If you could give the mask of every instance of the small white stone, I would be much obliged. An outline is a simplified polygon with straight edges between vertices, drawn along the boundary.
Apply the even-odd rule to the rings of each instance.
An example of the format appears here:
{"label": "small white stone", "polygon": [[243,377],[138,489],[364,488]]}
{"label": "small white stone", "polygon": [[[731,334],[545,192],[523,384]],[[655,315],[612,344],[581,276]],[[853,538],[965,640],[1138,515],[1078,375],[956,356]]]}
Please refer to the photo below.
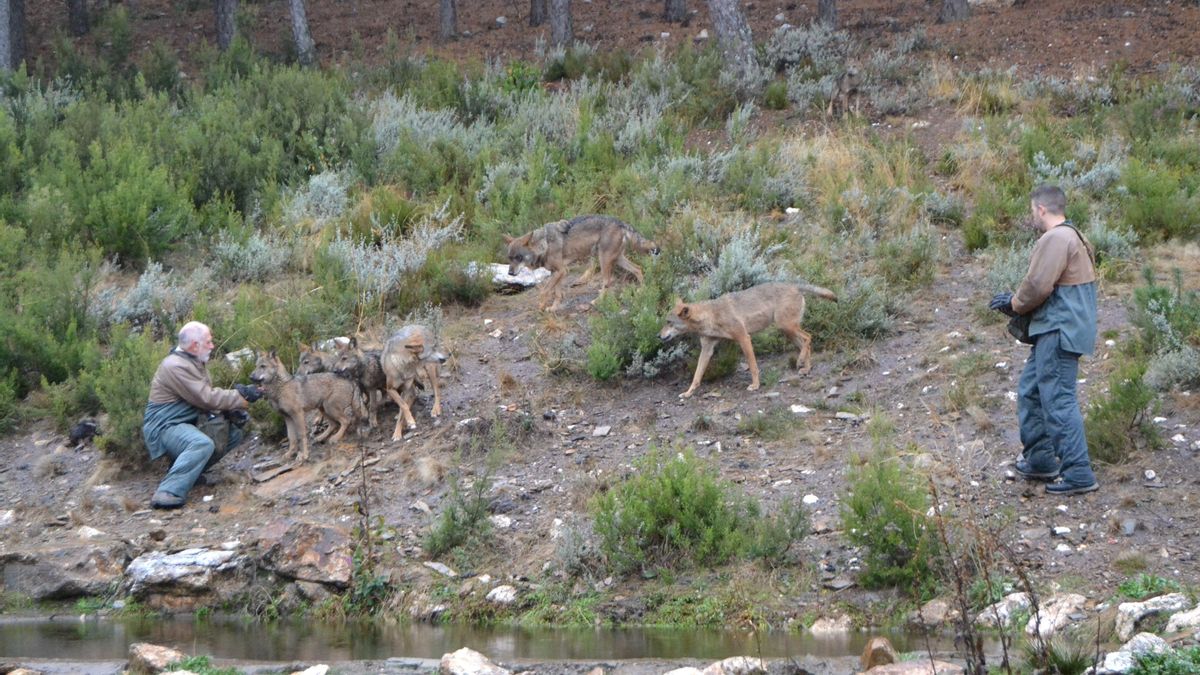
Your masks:
{"label": "small white stone", "polygon": [[1149,469],[1144,472],[1144,476],[1146,481],[1152,481],[1156,480],[1157,476],[1156,471]]}
{"label": "small white stone", "polygon": [[812,505],[817,503],[820,501],[818,496],[812,494],[808,494],[802,498],[802,502],[806,505]]}
{"label": "small white stone", "polygon": [[1161,424],[1167,421],[1167,418],[1159,416],[1157,416],[1153,418],[1153,422]]}
{"label": "small white stone", "polygon": [[1007,400],[1012,401],[1016,401],[1018,397],[1017,393],[1013,391],[1008,391],[1005,396]]}
{"label": "small white stone", "polygon": [[213,495],[204,495],[202,499],[203,502],[209,502],[213,501],[214,497]]}
{"label": "small white stone", "polygon": [[1116,344],[1115,340],[1110,339],[1105,341],[1105,345],[1108,347],[1114,347]]}
{"label": "small white stone", "polygon": [[489,519],[494,527],[499,530],[505,530],[512,526],[512,519],[506,515],[500,514],[493,514]]}
{"label": "small white stone", "polygon": [[799,213],[799,209],[795,207],[786,207],[785,209],[785,213],[789,215],[793,215],[797,213]]}
{"label": "small white stone", "polygon": [[697,39],[701,40],[705,40],[709,38],[709,34],[707,29],[702,29],[697,36]]}
{"label": "small white stone", "polygon": [[791,412],[795,414],[807,414],[813,410],[803,405],[795,404],[790,407]]}
{"label": "small white stone", "polygon": [[606,436],[610,433],[611,429],[610,425],[602,425],[594,428],[592,435],[594,437],[602,437]]}
{"label": "small white stone", "polygon": [[1056,536],[1064,536],[1071,533],[1071,528],[1063,526],[1058,526],[1053,528],[1052,533]]}
{"label": "small white stone", "polygon": [[502,337],[503,333],[500,329],[496,329],[490,333],[488,334],[493,337],[498,339]]}
{"label": "small white stone", "polygon": [[1171,440],[1176,443],[1186,443],[1186,437],[1182,434],[1175,434]]}
{"label": "small white stone", "polygon": [[1064,504],[1056,505],[1056,509],[1061,512],[1065,513],[1069,510],[1068,506]]}
{"label": "small white stone", "polygon": [[1072,552],[1073,550],[1071,546],[1065,543],[1061,543],[1056,546],[1055,550],[1058,552]]}
{"label": "small white stone", "polygon": [[784,486],[789,485],[793,483],[792,479],[785,479],[777,481],[773,484],[773,487],[778,488]]}
{"label": "small white stone", "polygon": [[487,318],[483,320],[483,325],[487,326],[491,324],[495,320],[488,318]]}
{"label": "small white stone", "polygon": [[995,368],[1000,369],[1006,369],[1008,366],[1007,362],[1002,361],[995,364]]}

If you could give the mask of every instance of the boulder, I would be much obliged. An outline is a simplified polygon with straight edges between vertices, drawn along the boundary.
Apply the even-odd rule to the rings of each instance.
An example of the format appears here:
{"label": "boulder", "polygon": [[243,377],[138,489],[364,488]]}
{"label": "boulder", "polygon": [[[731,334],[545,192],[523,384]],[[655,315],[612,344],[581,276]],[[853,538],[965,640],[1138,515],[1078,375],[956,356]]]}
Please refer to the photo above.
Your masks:
{"label": "boulder", "polygon": [[1191,629],[1200,628],[1200,606],[1190,611],[1175,613],[1169,619],[1165,629],[1168,634]]}
{"label": "boulder", "polygon": [[192,548],[175,553],[153,552],[144,554],[131,562],[125,571],[129,592],[146,602],[149,607],[171,611],[186,611],[228,596],[228,587],[235,585],[238,570],[247,563],[246,558],[232,551]]}
{"label": "boulder", "polygon": [[168,647],[146,643],[132,643],[129,648],[129,659],[128,670],[132,673],[147,673],[152,674],[164,672],[169,664],[182,661],[187,658],[185,654],[177,650]]}
{"label": "boulder", "polygon": [[866,645],[861,656],[861,666],[864,671],[868,671],[878,666],[892,664],[899,661],[898,654],[888,639],[884,637],[874,637]]}
{"label": "boulder", "polygon": [[1147,617],[1159,614],[1179,612],[1190,608],[1191,604],[1186,595],[1179,593],[1175,593],[1156,597],[1142,602],[1121,603],[1118,607],[1118,612],[1116,622],[1117,637],[1122,640],[1129,640],[1135,632],[1138,623]]}
{"label": "boulder", "polygon": [[870,675],[964,675],[964,669],[956,664],[935,660],[922,659],[913,661],[908,661],[878,666],[866,672]]}
{"label": "boulder", "polygon": [[7,671],[7,675],[43,675],[43,671],[40,671],[22,667],[17,667],[17,668]]}
{"label": "boulder", "polygon": [[1009,626],[1014,614],[1028,610],[1031,604],[1027,593],[1020,592],[1010,594],[1001,600],[981,610],[975,620],[976,624],[983,626],[997,628],[1005,628]]}
{"label": "boulder", "polygon": [[1025,630],[1026,634],[1031,636],[1038,635],[1044,639],[1048,639],[1060,629],[1071,623],[1071,615],[1080,611],[1086,603],[1086,598],[1079,594],[1063,594],[1052,597],[1040,606],[1040,611],[1030,618]]}
{"label": "boulder", "polygon": [[495,604],[506,606],[514,604],[517,598],[517,592],[516,588],[510,585],[502,585],[494,588],[489,591],[486,596],[486,600]]}
{"label": "boulder", "polygon": [[312,666],[301,671],[295,671],[290,675],[327,675],[329,669],[328,665],[321,664]]}
{"label": "boulder", "polygon": [[489,660],[486,656],[468,648],[464,647],[454,652],[443,655],[440,662],[440,675],[511,675],[511,671],[500,667]]}
{"label": "boulder", "polygon": [[548,269],[542,268],[530,269],[522,266],[517,275],[509,275],[509,264],[491,263],[486,268],[491,275],[493,283],[501,286],[516,287],[530,287],[538,284],[550,277],[551,273]]}
{"label": "boulder", "polygon": [[852,629],[852,619],[847,615],[841,615],[831,618],[824,617],[819,619],[812,624],[809,629],[813,635],[837,635],[848,634]]}
{"label": "boulder", "polygon": [[701,671],[702,675],[763,675],[767,672],[766,665],[761,659],[744,656],[728,657],[721,661],[715,662]]}
{"label": "boulder", "polygon": [[114,581],[119,580],[128,558],[124,545],[120,543],[98,543],[89,545],[6,554],[0,556],[0,581],[7,592],[20,594],[38,600],[62,599],[107,593]]}
{"label": "boulder", "polygon": [[1136,659],[1134,653],[1124,651],[1106,653],[1103,662],[1095,669],[1090,669],[1086,671],[1092,675],[1120,675],[1128,672],[1134,667]]}
{"label": "boulder", "polygon": [[285,518],[273,522],[259,529],[257,544],[260,566],[279,575],[300,581],[318,582],[341,588],[348,588],[353,568],[353,542],[346,531],[337,527]]}
{"label": "boulder", "polygon": [[1149,653],[1160,653],[1168,651],[1171,649],[1170,645],[1162,638],[1152,633],[1144,632],[1138,634],[1133,637],[1121,647],[1119,651],[1126,651],[1134,654]]}
{"label": "boulder", "polygon": [[665,672],[663,675],[701,675],[702,671],[697,668],[688,666],[674,669]]}
{"label": "boulder", "polygon": [[915,624],[930,627],[943,625],[959,617],[959,611],[953,608],[949,601],[942,599],[935,599],[928,602],[910,615],[910,621]]}

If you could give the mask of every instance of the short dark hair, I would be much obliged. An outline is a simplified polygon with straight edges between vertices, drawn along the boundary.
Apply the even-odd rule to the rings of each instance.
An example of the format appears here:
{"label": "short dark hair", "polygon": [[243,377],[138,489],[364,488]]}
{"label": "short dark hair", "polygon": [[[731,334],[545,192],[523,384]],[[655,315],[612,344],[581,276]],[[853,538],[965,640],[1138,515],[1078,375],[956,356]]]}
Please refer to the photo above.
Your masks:
{"label": "short dark hair", "polygon": [[1046,184],[1042,184],[1035,189],[1031,195],[1031,201],[1036,205],[1041,205],[1050,213],[1056,215],[1064,215],[1067,201],[1066,196],[1062,189],[1055,185]]}

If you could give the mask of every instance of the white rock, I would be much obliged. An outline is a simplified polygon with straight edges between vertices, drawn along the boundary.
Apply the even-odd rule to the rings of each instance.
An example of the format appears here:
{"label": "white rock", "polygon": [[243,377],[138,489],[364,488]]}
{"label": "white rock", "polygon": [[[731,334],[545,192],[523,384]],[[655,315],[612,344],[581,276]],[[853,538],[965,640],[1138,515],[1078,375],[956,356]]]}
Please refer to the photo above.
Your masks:
{"label": "white rock", "polygon": [[852,619],[847,615],[841,615],[831,618],[821,618],[814,622],[809,629],[813,635],[836,635],[849,633],[852,628]]}
{"label": "white rock", "polygon": [[560,518],[554,518],[551,525],[550,532],[550,540],[556,540],[563,535],[564,525],[564,521]]}
{"label": "white rock", "polygon": [[551,276],[551,272],[544,268],[537,268],[532,270],[526,267],[519,268],[517,275],[508,275],[509,264],[491,263],[487,267],[492,276],[493,283],[497,284],[528,287],[535,286]]}
{"label": "white rock", "polygon": [[506,606],[514,604],[517,598],[517,589],[510,585],[502,585],[494,588],[489,591],[486,596],[487,601],[500,605]]}
{"label": "white rock", "polygon": [[977,624],[998,628],[1003,628],[1008,626],[1014,614],[1027,610],[1031,604],[1028,594],[1021,592],[1008,594],[1001,600],[985,608],[977,615],[975,620]]}
{"label": "white rock", "polygon": [[788,215],[793,215],[801,211],[796,207],[786,207],[784,212]]}
{"label": "white rock", "polygon": [[1153,418],[1153,422],[1156,423],[1160,423],[1160,424],[1165,422],[1168,421],[1166,417],[1157,416]]}
{"label": "white rock", "polygon": [[302,671],[295,671],[290,675],[327,675],[329,669],[328,665],[321,664],[312,666]]}
{"label": "white rock", "polygon": [[1144,473],[1145,481],[1152,481],[1156,480],[1157,476],[1156,472],[1153,470],[1146,470]]}
{"label": "white rock", "polygon": [[746,656],[735,656],[713,663],[701,671],[702,675],[761,675],[767,673],[767,664],[760,659]]}
{"label": "white rock", "polygon": [[1116,345],[1116,341],[1111,339],[1109,339],[1105,341],[1105,345],[1108,347],[1113,347]]}
{"label": "white rock", "polygon": [[454,578],[459,575],[453,569],[442,563],[433,561],[425,561],[424,566],[447,577]]}
{"label": "white rock", "polygon": [[494,527],[499,530],[505,530],[511,527],[512,523],[512,519],[506,515],[500,514],[493,514],[489,519]]}
{"label": "white rock", "polygon": [[235,369],[240,369],[243,364],[255,361],[255,355],[253,350],[249,348],[244,348],[239,350],[225,354],[225,359],[230,366]]}
{"label": "white rock", "polygon": [[776,22],[782,22],[786,20],[786,16],[781,12],[781,13],[776,14],[774,18]]}
{"label": "white rock", "polygon": [[1061,504],[1056,506],[1056,510],[1065,513],[1069,511],[1069,507],[1065,504]]}
{"label": "white rock", "polygon": [[490,333],[488,334],[492,337],[498,339],[502,337],[503,333],[503,331],[499,329],[496,329]]}
{"label": "white rock", "polygon": [[697,36],[696,39],[705,40],[709,38],[709,34],[707,29],[702,29]]}
{"label": "white rock", "polygon": [[1137,634],[1122,646],[1119,651],[1126,651],[1134,654],[1149,653],[1162,653],[1171,649],[1169,644],[1162,638],[1152,633],[1146,632],[1142,632]]}
{"label": "white rock", "polygon": [[1052,533],[1056,536],[1064,536],[1071,533],[1071,528],[1063,526],[1053,527]]}
{"label": "white rock", "polygon": [[1131,652],[1123,651],[1106,653],[1102,664],[1095,671],[1095,675],[1117,675],[1126,673],[1134,668],[1135,662],[1135,657]]}
{"label": "white rock", "polygon": [[1017,393],[1013,391],[1008,391],[1005,395],[1007,400],[1012,401],[1016,401],[1018,397]]}
{"label": "white rock", "polygon": [[1182,434],[1177,434],[1172,436],[1171,440],[1176,443],[1186,443],[1186,437]]}
{"label": "white rock", "polygon": [[495,20],[495,22],[498,27],[503,27],[507,24],[507,20],[506,16],[498,16]]}
{"label": "white rock", "polygon": [[493,663],[485,656],[473,650],[464,647],[454,652],[443,655],[440,664],[440,675],[511,675],[511,671],[500,667]]}
{"label": "white rock", "polygon": [[663,39],[667,39],[671,36],[669,32],[661,32],[660,34],[660,38]]}
{"label": "white rock", "polygon": [[1137,623],[1148,616],[1165,613],[1174,613],[1190,608],[1191,604],[1186,595],[1179,593],[1174,593],[1149,599],[1143,602],[1137,602],[1121,603],[1118,607],[1118,612],[1116,620],[1116,630],[1118,638],[1122,640],[1127,640],[1134,634]]}
{"label": "white rock", "polygon": [[1070,615],[1080,610],[1086,602],[1086,598],[1079,594],[1063,594],[1051,598],[1045,603],[1041,605],[1039,613],[1031,617],[1026,627],[1026,635],[1039,635],[1046,640],[1071,622]]}
{"label": "white rock", "polygon": [[603,437],[608,435],[611,430],[611,426],[607,425],[601,425],[595,427],[592,433],[592,437]]}
{"label": "white rock", "polygon": [[803,405],[795,404],[790,407],[791,412],[795,414],[807,414],[813,410]]}
{"label": "white rock", "polygon": [[815,504],[819,502],[819,497],[811,494],[807,494],[802,498],[802,502],[807,505],[811,505]]}
{"label": "white rock", "polygon": [[694,667],[683,667],[668,671],[662,675],[701,675],[702,671]]}
{"label": "white rock", "polygon": [[1190,611],[1175,613],[1169,619],[1165,629],[1168,634],[1180,631],[1200,628],[1200,606]]}
{"label": "white rock", "polygon": [[88,526],[81,526],[76,531],[77,536],[83,539],[93,539],[104,535],[104,532]]}
{"label": "white rock", "polygon": [[1055,549],[1057,552],[1064,553],[1071,552],[1073,551],[1072,547],[1068,544],[1064,543],[1059,543],[1061,544],[1056,545]]}

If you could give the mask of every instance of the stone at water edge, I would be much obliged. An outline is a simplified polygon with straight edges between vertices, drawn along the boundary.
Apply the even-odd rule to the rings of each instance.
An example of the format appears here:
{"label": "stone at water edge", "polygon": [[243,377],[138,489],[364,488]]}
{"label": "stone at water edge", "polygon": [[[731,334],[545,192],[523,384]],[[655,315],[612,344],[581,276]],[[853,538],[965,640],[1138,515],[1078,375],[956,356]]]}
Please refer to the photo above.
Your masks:
{"label": "stone at water edge", "polygon": [[443,655],[440,662],[440,675],[511,675],[511,671],[500,667],[495,664],[482,654],[465,647],[454,652]]}
{"label": "stone at water edge", "polygon": [[513,605],[517,599],[517,589],[510,585],[501,585],[490,590],[487,594],[485,599],[490,602],[504,606]]}
{"label": "stone at water edge", "polygon": [[700,672],[704,675],[762,675],[767,672],[766,665],[762,660],[745,656],[734,656],[711,664]]}
{"label": "stone at water edge", "polygon": [[1040,611],[1030,618],[1025,630],[1026,634],[1030,636],[1039,635],[1044,639],[1048,639],[1060,629],[1071,623],[1071,615],[1082,609],[1086,603],[1086,598],[1079,594],[1062,594],[1050,598],[1047,602],[1040,606]]}
{"label": "stone at water edge", "polygon": [[168,647],[146,643],[132,643],[129,648],[129,659],[128,670],[134,673],[160,673],[166,669],[169,664],[182,661],[187,658],[185,654],[177,650]]}
{"label": "stone at water edge", "polygon": [[809,631],[814,635],[837,635],[849,633],[852,629],[852,620],[850,616],[846,615],[841,615],[837,617],[829,618],[824,617],[817,620],[810,626]]}
{"label": "stone at water edge", "polygon": [[931,662],[927,658],[918,660],[902,662],[878,666],[860,675],[964,675],[964,669],[956,664],[935,660]]}
{"label": "stone at water edge", "polygon": [[1028,595],[1024,592],[1010,593],[999,601],[981,610],[976,617],[975,622],[980,625],[998,628],[1003,628],[1008,626],[1014,614],[1028,609],[1031,603]]}
{"label": "stone at water edge", "polygon": [[312,666],[302,671],[295,671],[290,675],[327,675],[329,669],[328,665],[321,664]]}
{"label": "stone at water edge", "polygon": [[884,637],[873,637],[866,645],[860,659],[861,668],[866,671],[878,666],[895,663],[900,659],[898,654],[888,639]]}
{"label": "stone at water edge", "polygon": [[925,626],[935,626],[944,624],[955,619],[959,616],[958,610],[954,609],[948,601],[938,598],[928,602],[910,615],[910,622]]}
{"label": "stone at water edge", "polygon": [[1135,632],[1137,623],[1147,617],[1153,615],[1177,612],[1191,608],[1191,604],[1186,595],[1179,593],[1166,594],[1141,602],[1121,603],[1118,607],[1118,612],[1116,620],[1116,630],[1118,638],[1122,640],[1128,640]]}

